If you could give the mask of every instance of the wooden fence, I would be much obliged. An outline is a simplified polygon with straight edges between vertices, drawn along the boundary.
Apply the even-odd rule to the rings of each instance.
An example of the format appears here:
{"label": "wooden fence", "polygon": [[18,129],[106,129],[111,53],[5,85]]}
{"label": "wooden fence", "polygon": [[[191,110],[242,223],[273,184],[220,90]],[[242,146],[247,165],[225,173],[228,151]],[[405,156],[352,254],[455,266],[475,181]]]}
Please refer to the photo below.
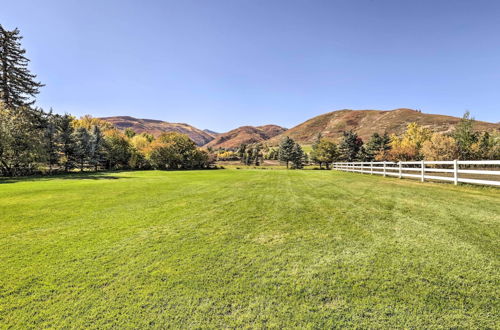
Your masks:
{"label": "wooden fence", "polygon": [[336,170],[372,174],[402,178],[416,178],[423,182],[427,180],[445,181],[452,182],[456,185],[460,182],[465,183],[485,185],[500,186],[500,160],[491,160],[465,161],[456,160],[452,161],[420,161],[398,162],[351,162],[333,163],[332,169]]}

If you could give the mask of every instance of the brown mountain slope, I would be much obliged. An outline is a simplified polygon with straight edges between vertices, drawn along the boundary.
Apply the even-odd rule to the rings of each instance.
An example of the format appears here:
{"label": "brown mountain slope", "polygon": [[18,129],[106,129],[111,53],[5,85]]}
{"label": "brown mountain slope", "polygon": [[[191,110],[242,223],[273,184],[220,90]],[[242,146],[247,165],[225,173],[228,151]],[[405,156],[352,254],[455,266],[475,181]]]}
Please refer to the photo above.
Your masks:
{"label": "brown mountain slope", "polygon": [[181,123],[171,123],[159,120],[145,119],[140,119],[128,116],[118,116],[114,117],[104,117],[100,119],[111,122],[117,129],[124,130],[129,127],[137,133],[141,133],[146,132],[157,136],[158,135],[164,132],[179,132],[187,135],[199,146],[206,144],[214,138],[211,134],[187,124]]}
{"label": "brown mountain slope", "polygon": [[220,133],[207,129],[205,129],[202,131],[213,137],[214,138],[220,134]]}
{"label": "brown mountain slope", "polygon": [[285,131],[285,128],[275,125],[255,126],[243,126],[232,130],[226,133],[219,134],[216,138],[205,145],[206,147],[234,149],[239,147],[242,143],[248,144],[260,142],[267,140]]}
{"label": "brown mountain slope", "polygon": [[[405,129],[408,123],[415,122],[436,132],[450,132],[460,120],[460,118],[450,116],[420,113],[422,112],[403,108],[392,110],[342,110],[330,112],[322,115],[317,116],[302,123],[273,138],[268,141],[268,145],[277,145],[282,137],[287,136],[302,144],[311,144],[316,138],[319,133],[328,138],[337,139],[341,137],[343,131],[354,130],[363,140],[367,141],[373,133],[378,132],[378,133],[401,134]],[[480,131],[487,130],[500,130],[500,124],[498,124],[476,121],[475,128]]]}

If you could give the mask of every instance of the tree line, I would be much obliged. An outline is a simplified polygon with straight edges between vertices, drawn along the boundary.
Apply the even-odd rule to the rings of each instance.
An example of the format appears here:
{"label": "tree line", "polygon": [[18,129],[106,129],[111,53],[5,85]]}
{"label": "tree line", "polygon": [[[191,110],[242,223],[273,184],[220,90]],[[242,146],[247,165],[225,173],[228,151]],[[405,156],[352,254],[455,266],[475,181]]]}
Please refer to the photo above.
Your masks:
{"label": "tree line", "polygon": [[474,129],[474,120],[467,111],[452,132],[446,133],[432,132],[429,128],[413,123],[408,124],[404,133],[400,135],[392,134],[393,135],[374,133],[366,144],[354,131],[343,132],[343,136],[338,144],[319,137],[312,147],[311,160],[318,164],[328,166],[331,162],[342,161],[349,162],[360,161],[364,162],[371,161],[411,161],[426,160],[433,161],[458,159],[462,160],[491,159],[500,159],[500,132],[479,132]]}
{"label": "tree line", "polygon": [[242,144],[236,151],[226,150],[219,150],[216,154],[217,160],[240,160],[243,164],[259,166],[264,160],[279,160],[288,167],[299,169],[308,164],[317,164],[321,168],[329,169],[332,162],[405,161],[432,160],[455,160],[500,159],[500,131],[486,132],[479,132],[474,129],[474,120],[467,111],[452,132],[444,133],[432,132],[429,128],[413,123],[408,124],[402,135],[374,133],[366,143],[354,131],[344,131],[342,137],[337,141],[323,137],[320,133],[316,139],[309,154],[303,151],[302,147],[288,136],[284,137],[277,148],[267,146],[260,143],[248,145]]}
{"label": "tree line", "polygon": [[43,173],[66,172],[76,169],[80,170],[119,169],[197,169],[210,167],[214,161],[207,152],[199,149],[187,135],[176,133],[164,133],[157,137],[147,134],[137,134],[129,129],[124,132],[119,131],[109,123],[87,115],[79,119],[68,114],[60,115],[34,106],[36,96],[44,85],[36,80],[36,76],[28,70],[29,61],[21,44],[22,37],[18,29],[10,31],[5,29],[0,24],[0,174],[4,176],[16,176]]}

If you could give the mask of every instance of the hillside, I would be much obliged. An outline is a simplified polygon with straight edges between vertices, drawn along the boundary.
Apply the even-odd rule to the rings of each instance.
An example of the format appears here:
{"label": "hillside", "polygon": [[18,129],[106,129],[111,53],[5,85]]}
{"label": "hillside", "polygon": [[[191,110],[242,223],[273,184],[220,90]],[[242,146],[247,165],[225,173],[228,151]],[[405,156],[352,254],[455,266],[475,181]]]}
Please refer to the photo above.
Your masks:
{"label": "hillside", "polygon": [[[368,140],[372,134],[376,132],[381,133],[387,132],[389,134],[401,134],[405,129],[408,123],[415,122],[436,132],[450,132],[461,118],[449,116],[432,114],[426,114],[415,110],[402,108],[393,110],[342,110],[330,112],[310,119],[288,130],[283,134],[277,135],[268,142],[271,145],[277,145],[282,137],[286,135],[300,143],[305,144],[311,144],[319,133],[328,138],[337,139],[341,137],[343,131],[354,130],[364,140]],[[500,130],[500,124],[491,123],[476,121],[475,126],[476,130]]]}
{"label": "hillside", "polygon": [[202,131],[213,137],[214,138],[220,134],[220,133],[207,129],[205,129]]}
{"label": "hillside", "polygon": [[207,144],[205,147],[234,149],[243,144],[250,144],[264,141],[282,133],[287,129],[276,125],[255,126],[243,126],[232,130],[226,133],[221,133],[214,139]]}
{"label": "hillside", "polygon": [[117,116],[113,117],[103,117],[102,119],[111,123],[117,128],[124,131],[126,128],[130,128],[138,133],[146,132],[154,135],[158,135],[164,132],[179,132],[188,135],[199,147],[214,139],[214,134],[209,133],[187,124],[183,123],[171,123],[159,120],[145,119],[140,119],[128,116]]}

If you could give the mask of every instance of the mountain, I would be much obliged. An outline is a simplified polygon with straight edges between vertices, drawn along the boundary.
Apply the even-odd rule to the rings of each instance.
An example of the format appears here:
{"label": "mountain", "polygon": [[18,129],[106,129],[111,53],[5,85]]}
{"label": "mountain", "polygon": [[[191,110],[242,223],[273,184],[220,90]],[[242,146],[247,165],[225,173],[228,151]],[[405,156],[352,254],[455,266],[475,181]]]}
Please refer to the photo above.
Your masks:
{"label": "mountain", "polygon": [[[366,142],[374,132],[378,133],[399,134],[403,133],[408,123],[415,122],[436,132],[450,132],[460,120],[460,118],[450,116],[430,114],[426,114],[416,110],[402,108],[393,110],[339,110],[320,115],[310,119],[292,128],[268,141],[268,145],[277,145],[282,137],[287,136],[302,144],[312,144],[320,132],[324,138],[339,139],[342,135],[343,131],[353,130]],[[500,124],[490,123],[479,121],[475,121],[475,129],[479,131],[492,130],[500,130]]]}
{"label": "mountain", "polygon": [[260,142],[267,140],[285,131],[285,128],[275,125],[255,126],[243,126],[232,130],[226,133],[219,134],[216,138],[205,145],[206,147],[234,149],[238,147],[242,144],[248,144]]}
{"label": "mountain", "polygon": [[157,136],[164,132],[179,132],[188,135],[199,147],[209,142],[214,139],[213,135],[190,125],[183,123],[171,123],[159,120],[145,119],[140,119],[128,116],[116,116],[114,117],[104,117],[100,119],[111,122],[117,129],[124,130],[129,127],[137,133],[141,133],[146,132]]}
{"label": "mountain", "polygon": [[220,134],[220,133],[207,129],[204,129],[203,131],[208,134],[214,138]]}

